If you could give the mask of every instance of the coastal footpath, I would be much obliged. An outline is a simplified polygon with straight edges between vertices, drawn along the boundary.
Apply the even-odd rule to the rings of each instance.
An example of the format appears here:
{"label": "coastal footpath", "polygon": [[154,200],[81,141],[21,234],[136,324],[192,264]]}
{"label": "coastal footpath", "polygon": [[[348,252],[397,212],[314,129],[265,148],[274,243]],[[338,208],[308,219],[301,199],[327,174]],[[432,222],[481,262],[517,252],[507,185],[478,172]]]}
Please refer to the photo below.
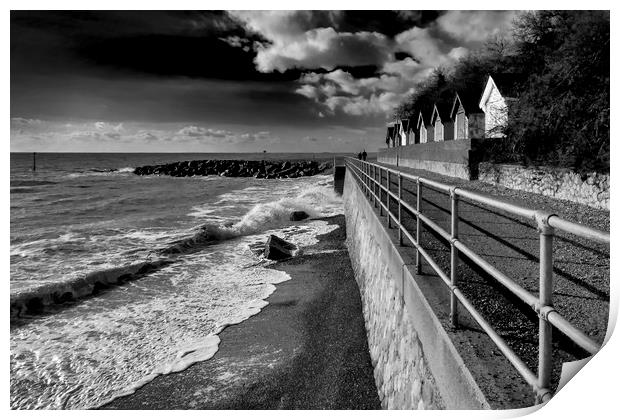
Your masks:
{"label": "coastal footpath", "polygon": [[248,177],[272,179],[293,178],[316,175],[323,172],[332,167],[332,163],[328,161],[320,162],[315,160],[295,161],[216,160],[192,160],[158,165],[137,167],[133,172],[137,175],[164,175],[180,177],[217,175],[227,177]]}

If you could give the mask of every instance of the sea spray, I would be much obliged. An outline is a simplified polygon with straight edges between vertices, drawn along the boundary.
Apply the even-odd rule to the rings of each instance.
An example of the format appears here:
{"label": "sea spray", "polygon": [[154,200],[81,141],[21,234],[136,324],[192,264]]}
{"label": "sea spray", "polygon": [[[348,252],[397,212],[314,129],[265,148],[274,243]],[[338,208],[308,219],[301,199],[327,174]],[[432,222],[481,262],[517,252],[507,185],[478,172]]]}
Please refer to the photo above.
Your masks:
{"label": "sea spray", "polygon": [[310,187],[294,198],[282,198],[276,201],[256,205],[236,223],[220,224],[206,224],[198,228],[198,232],[192,236],[178,241],[160,250],[163,255],[186,252],[200,246],[240,236],[244,236],[290,224],[290,215],[295,211],[304,211],[312,218],[331,215],[340,202],[340,198],[332,191],[323,187]]}

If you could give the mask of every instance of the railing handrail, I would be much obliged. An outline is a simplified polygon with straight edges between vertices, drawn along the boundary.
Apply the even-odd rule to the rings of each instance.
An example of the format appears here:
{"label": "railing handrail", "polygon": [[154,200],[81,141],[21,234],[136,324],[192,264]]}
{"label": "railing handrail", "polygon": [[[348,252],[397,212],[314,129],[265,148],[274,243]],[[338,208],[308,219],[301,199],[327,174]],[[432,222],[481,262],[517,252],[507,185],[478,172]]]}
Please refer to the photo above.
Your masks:
{"label": "railing handrail", "polygon": [[[413,175],[376,164],[352,158],[345,158],[345,164],[352,169],[352,173],[361,183],[374,204],[379,203],[380,216],[385,209],[388,220],[388,227],[392,228],[392,220],[397,225],[400,245],[403,246],[403,235],[408,238],[416,249],[416,269],[420,274],[422,256],[445,284],[451,289],[450,318],[454,326],[458,326],[457,301],[465,308],[522,376],[536,390],[536,402],[544,402],[550,398],[551,350],[551,326],[555,327],[582,348],[592,354],[599,350],[600,346],[558,313],[552,306],[552,278],[553,272],[552,255],[553,251],[552,242],[556,229],[582,237],[604,243],[610,243],[609,233],[563,219],[556,215],[506,202],[491,196],[471,191],[464,188]],[[471,201],[534,220],[537,224],[540,237],[540,278],[539,297],[535,296],[472,250],[458,238],[458,198],[465,198]],[[535,311],[539,318],[539,357],[538,376],[531,371],[476,309],[458,287],[458,252],[463,254]],[[421,185],[447,193],[451,199],[451,234],[423,215],[420,209]],[[451,264],[450,277],[446,274],[420,244],[420,221],[450,243],[451,253]],[[407,179],[417,184],[416,209],[402,198],[402,179]],[[401,224],[401,211],[403,207],[416,216],[416,238]],[[390,190],[390,178],[392,174],[398,176],[398,195]],[[390,198],[398,203],[398,215],[393,214],[390,209]],[[387,178],[386,185],[382,185],[384,170]],[[382,192],[386,192],[386,204],[382,200]],[[378,183],[375,176],[378,168],[380,176]]]}
{"label": "railing handrail", "polygon": [[564,219],[555,214],[550,214],[542,210],[529,208],[505,201],[486,194],[475,192],[462,187],[448,184],[379,165],[368,161],[363,161],[350,157],[345,157],[345,160],[351,160],[364,163],[371,166],[378,167],[390,173],[415,182],[419,181],[423,184],[433,187],[447,193],[453,192],[459,196],[466,198],[479,204],[485,204],[495,208],[501,210],[536,221],[541,217],[546,217],[548,224],[567,233],[593,240],[602,243],[610,243],[610,234],[606,232]]}

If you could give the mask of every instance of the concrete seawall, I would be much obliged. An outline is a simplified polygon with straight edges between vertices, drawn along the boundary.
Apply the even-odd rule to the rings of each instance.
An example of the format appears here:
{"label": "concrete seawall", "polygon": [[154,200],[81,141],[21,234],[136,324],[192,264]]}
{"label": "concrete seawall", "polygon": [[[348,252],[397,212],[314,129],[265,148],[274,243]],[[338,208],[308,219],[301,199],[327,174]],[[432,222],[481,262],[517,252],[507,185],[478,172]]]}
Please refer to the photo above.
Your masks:
{"label": "concrete seawall", "polygon": [[449,176],[465,179],[476,179],[478,175],[478,151],[483,141],[482,139],[465,139],[424,143],[381,149],[377,153],[377,162],[394,165],[426,170]]}
{"label": "concrete seawall", "polygon": [[361,296],[371,359],[373,364],[375,381],[383,408],[393,409],[488,409],[489,405],[417,284],[413,273],[415,269],[414,261],[399,251],[398,240],[394,232],[388,230],[348,169],[344,184],[344,203],[347,232],[347,245]]}

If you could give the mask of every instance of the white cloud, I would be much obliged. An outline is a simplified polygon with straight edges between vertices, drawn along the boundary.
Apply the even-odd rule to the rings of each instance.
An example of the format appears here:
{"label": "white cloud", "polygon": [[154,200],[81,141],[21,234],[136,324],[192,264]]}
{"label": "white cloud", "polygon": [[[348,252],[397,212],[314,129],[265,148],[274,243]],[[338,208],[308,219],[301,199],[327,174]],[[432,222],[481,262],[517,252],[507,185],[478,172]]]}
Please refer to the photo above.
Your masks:
{"label": "white cloud", "polygon": [[253,133],[244,133],[237,137],[242,141],[248,143],[254,142],[258,141],[269,140],[271,136],[271,133],[267,131],[261,131],[263,132]]}
{"label": "white cloud", "polygon": [[333,96],[337,93],[338,89],[335,84],[322,84],[321,86],[320,84],[320,89],[321,93],[329,97],[329,96]]}
{"label": "white cloud", "polygon": [[318,96],[318,92],[316,87],[309,85],[303,85],[299,88],[295,90],[295,92],[304,96],[311,99],[316,99]]}
{"label": "white cloud", "polygon": [[228,36],[230,37],[222,38],[218,38],[221,40],[227,43],[231,46],[236,47],[242,47],[248,44],[250,42],[246,39],[242,38],[238,36]]}
{"label": "white cloud", "polygon": [[338,96],[325,99],[325,104],[332,112],[339,108],[347,114],[357,116],[373,114],[388,114],[392,112],[394,108],[404,99],[404,95],[391,92],[383,92],[379,94],[372,94],[368,97],[358,96]]}
{"label": "white cloud", "polygon": [[490,36],[507,36],[513,20],[520,12],[512,11],[461,11],[451,10],[439,17],[436,22],[439,28],[455,38],[468,43],[475,42],[483,42]]}
{"label": "white cloud", "polygon": [[272,140],[271,133],[267,131],[239,133],[221,129],[207,128],[199,126],[191,125],[182,128],[177,131],[173,135],[169,137],[170,140],[179,141],[197,141],[215,144],[220,144],[224,142],[231,144],[250,143],[259,141],[263,142]]}
{"label": "white cloud", "polygon": [[454,61],[448,54],[451,48],[442,39],[432,35],[430,28],[414,27],[397,35],[395,38],[397,44],[396,48],[400,51],[406,52],[415,58],[415,60],[425,66],[431,66],[435,67],[450,64]]}
{"label": "white cloud", "polygon": [[310,18],[312,12],[302,11],[253,11],[249,12],[231,12],[231,15],[243,22],[246,28],[263,36],[269,42],[253,44],[257,54],[255,58],[256,69],[261,72],[283,71],[294,68],[323,68],[329,71],[340,65],[354,66],[367,65],[381,65],[392,57],[391,47],[392,41],[382,33],[365,31],[355,32],[338,32],[331,27],[314,27],[306,30],[300,22]]}
{"label": "white cloud", "polygon": [[386,60],[379,68],[379,74],[373,77],[357,78],[350,73],[339,68],[328,73],[309,72],[302,75],[298,81],[303,84],[295,91],[322,106],[330,113],[343,112],[353,116],[391,114],[396,106],[413,93],[416,85],[426,79],[437,66],[451,65],[469,52],[466,47],[451,47],[439,38],[432,36],[430,29],[414,27],[397,35],[393,46],[389,48],[393,51],[402,51],[410,54],[415,58],[407,57],[402,60]]}
{"label": "white cloud", "polygon": [[146,142],[154,142],[159,140],[159,136],[149,131],[144,130],[140,130],[135,134],[135,138]]}
{"label": "white cloud", "polygon": [[224,138],[233,136],[233,133],[225,130],[220,130],[195,126],[186,126],[177,131],[176,135],[181,137],[198,138]]}
{"label": "white cloud", "polygon": [[333,114],[339,111],[355,116],[370,115],[390,114],[395,106],[412,93],[414,86],[428,76],[429,68],[420,65],[410,58],[401,61],[388,63],[382,68],[383,74],[373,77],[356,79],[351,74],[340,69],[324,74],[310,73],[310,77],[302,76],[300,80],[312,80],[315,86],[309,85],[304,90],[309,92],[312,88],[313,96],[304,95],[325,107],[328,112]]}
{"label": "white cloud", "polygon": [[354,95],[358,94],[360,89],[360,85],[359,81],[354,78],[351,74],[340,69],[339,69],[325,75],[322,79],[327,80],[334,82],[340,90],[346,93]]}
{"label": "white cloud", "polygon": [[68,137],[73,140],[90,141],[97,141],[118,140],[122,139],[120,133],[116,132],[108,132],[90,131],[75,131],[68,134]]}
{"label": "white cloud", "polygon": [[[256,52],[255,63],[257,70],[262,72],[283,71],[294,68],[311,70],[321,68],[329,73],[306,72],[299,78],[299,87],[294,91],[323,106],[318,115],[324,115],[323,111],[334,113],[340,111],[354,115],[392,113],[391,107],[413,92],[414,87],[430,75],[434,68],[452,66],[490,36],[505,34],[517,12],[505,11],[449,11],[424,27],[413,26],[391,38],[381,33],[368,31],[338,32],[334,23],[340,14],[335,12],[297,11],[240,11],[229,13],[244,25],[247,30],[260,35],[265,41],[255,42],[254,48]],[[352,67],[372,64],[378,67],[379,73],[374,77],[358,78],[337,67],[342,66]],[[419,12],[401,12],[401,18],[419,21]],[[404,52],[414,57],[396,61],[394,56],[398,52]],[[232,45],[242,45],[238,38],[227,40]]]}

